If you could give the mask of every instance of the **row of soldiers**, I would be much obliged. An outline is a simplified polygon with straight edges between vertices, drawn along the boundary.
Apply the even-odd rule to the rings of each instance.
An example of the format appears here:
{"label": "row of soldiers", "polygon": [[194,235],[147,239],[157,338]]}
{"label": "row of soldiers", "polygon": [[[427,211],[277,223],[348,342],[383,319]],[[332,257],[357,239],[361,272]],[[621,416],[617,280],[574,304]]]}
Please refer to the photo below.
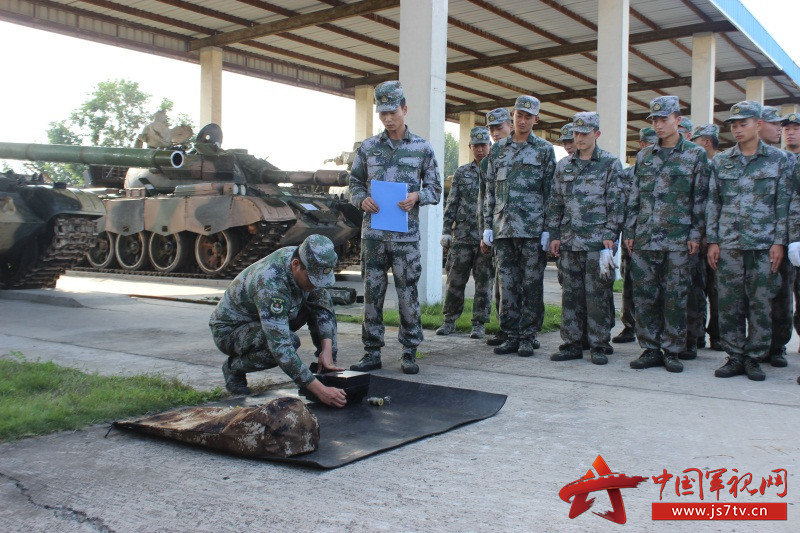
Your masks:
{"label": "row of soldiers", "polygon": [[[475,160],[455,171],[445,211],[441,244],[449,250],[446,263],[447,285],[440,336],[451,334],[463,309],[465,287],[471,271],[475,284],[471,338],[482,338],[495,292],[501,331],[487,342],[497,354],[531,356],[540,345],[536,337],[544,318],[543,277],[548,252],[557,258],[562,297],[561,345],[551,361],[579,359],[588,348],[593,364],[606,364],[612,351],[610,333],[614,323],[613,287],[617,241],[622,243],[623,330],[612,342],[638,341],[644,352],[629,366],[640,369],[663,366],[670,372],[682,372],[684,360],[694,359],[705,342],[707,298],[711,306],[708,327],[712,348],[726,351],[729,359],[714,374],[720,378],[744,374],[753,381],[766,379],[759,362],[786,367],[785,346],[792,334],[792,288],[798,290],[795,268],[800,265],[800,210],[797,198],[800,166],[794,163],[800,151],[800,121],[795,113],[782,118],[776,109],[750,100],[734,105],[727,120],[737,144],[718,154],[719,128],[711,123],[692,130],[691,121],[681,116],[677,96],[656,97],[649,105],[653,127],[642,129],[636,164],[624,169],[616,156],[597,147],[600,129],[598,113],[580,112],[560,132],[568,156],[556,163],[553,145],[531,133],[538,118],[540,102],[532,96],[519,96],[511,114],[503,107],[486,114],[488,128],[473,128],[469,143]],[[776,147],[783,133],[788,152]]]}

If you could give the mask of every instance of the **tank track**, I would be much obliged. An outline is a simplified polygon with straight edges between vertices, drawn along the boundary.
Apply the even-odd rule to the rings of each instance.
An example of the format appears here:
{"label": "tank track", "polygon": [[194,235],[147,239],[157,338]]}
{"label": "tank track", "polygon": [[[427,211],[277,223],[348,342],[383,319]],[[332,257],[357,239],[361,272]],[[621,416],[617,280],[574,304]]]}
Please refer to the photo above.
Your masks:
{"label": "tank track", "polygon": [[95,220],[88,217],[62,215],[54,218],[52,224],[53,236],[49,243],[40,244],[43,250],[36,259],[13,274],[12,278],[2,282],[3,287],[9,289],[50,288],[55,287],[57,279],[68,269],[77,264],[91,247],[97,235]]}

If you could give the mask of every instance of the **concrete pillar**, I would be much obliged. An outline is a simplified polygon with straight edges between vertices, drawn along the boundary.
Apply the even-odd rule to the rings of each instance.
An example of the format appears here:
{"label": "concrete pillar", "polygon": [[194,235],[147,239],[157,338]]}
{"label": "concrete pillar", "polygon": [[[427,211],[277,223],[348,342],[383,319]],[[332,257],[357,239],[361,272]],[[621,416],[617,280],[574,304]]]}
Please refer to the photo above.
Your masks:
{"label": "concrete pillar", "polygon": [[459,152],[458,165],[460,166],[469,163],[473,160],[473,155],[469,147],[470,139],[470,130],[476,126],[477,113],[469,111],[471,112],[461,112],[459,115],[459,122],[460,126],[459,133]]}
{"label": "concrete pillar", "polygon": [[713,123],[714,112],[715,68],[716,38],[714,33],[698,33],[693,36],[692,47],[691,111],[691,120],[695,126]]}
{"label": "concrete pillar", "polygon": [[597,98],[597,111],[600,116],[600,127],[602,132],[601,147],[624,160],[626,154],[627,116],[628,45],[629,25],[629,0],[598,0],[598,7]]}
{"label": "concrete pillar", "polygon": [[765,90],[765,77],[750,77],[746,79],[746,100],[755,100],[763,105]]}
{"label": "concrete pillar", "polygon": [[[408,106],[406,122],[410,130],[428,140],[432,146],[441,172],[444,159],[444,139],[448,1],[444,0],[403,0],[400,5],[399,74]],[[434,206],[425,206],[420,209],[420,246],[422,258],[422,272],[419,283],[419,298],[421,303],[430,304],[442,301],[442,249],[439,242],[443,224],[443,201]]]}
{"label": "concrete pillar", "polygon": [[360,85],[355,87],[355,137],[354,142],[360,142],[374,135],[373,131],[374,109],[374,88],[370,85]]}
{"label": "concrete pillar", "polygon": [[200,115],[200,128],[212,122],[221,126],[222,70],[223,50],[218,47],[205,47],[200,50],[201,80]]}

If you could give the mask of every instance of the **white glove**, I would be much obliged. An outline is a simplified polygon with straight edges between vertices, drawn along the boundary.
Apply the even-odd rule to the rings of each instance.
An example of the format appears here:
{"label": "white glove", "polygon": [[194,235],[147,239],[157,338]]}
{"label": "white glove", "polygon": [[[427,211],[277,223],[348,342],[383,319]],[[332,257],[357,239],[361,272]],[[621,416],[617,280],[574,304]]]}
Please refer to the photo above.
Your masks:
{"label": "white glove", "polygon": [[600,275],[602,279],[609,280],[614,278],[617,266],[614,261],[614,255],[613,250],[607,248],[600,251],[599,260],[599,265]]}
{"label": "white glove", "polygon": [[550,242],[550,236],[549,232],[545,231],[541,234],[541,238],[540,242],[542,250],[546,252],[548,251]]}
{"label": "white glove", "polygon": [[452,240],[452,236],[447,234],[443,235],[442,236],[440,242],[440,243],[443,248],[447,248],[450,247]]}
{"label": "white glove", "polygon": [[492,246],[493,240],[493,231],[490,229],[485,229],[483,232],[483,242],[488,246]]}
{"label": "white glove", "polygon": [[796,267],[800,267],[800,242],[793,242],[788,245],[788,258],[792,264],[792,265]]}

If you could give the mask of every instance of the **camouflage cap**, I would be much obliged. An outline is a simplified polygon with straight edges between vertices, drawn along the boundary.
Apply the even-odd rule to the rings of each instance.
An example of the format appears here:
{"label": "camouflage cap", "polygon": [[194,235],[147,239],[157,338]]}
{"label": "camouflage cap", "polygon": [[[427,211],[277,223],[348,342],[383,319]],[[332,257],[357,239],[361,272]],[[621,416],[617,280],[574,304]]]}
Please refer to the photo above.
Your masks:
{"label": "camouflage cap", "polygon": [[783,120],[779,113],[779,111],[776,107],[770,106],[763,106],[761,113],[761,120],[772,123],[776,122],[780,122]]}
{"label": "camouflage cap", "polygon": [[707,124],[696,127],[691,137],[691,141],[699,137],[704,136],[712,137],[718,140],[719,138],[719,132],[720,128],[715,124]]}
{"label": "camouflage cap", "polygon": [[785,126],[791,123],[800,124],[800,114],[796,113],[791,113],[784,117],[782,121],[782,125]]}
{"label": "camouflage cap", "polygon": [[499,125],[505,122],[511,122],[511,118],[509,113],[506,108],[498,108],[493,110],[486,114],[486,118],[487,126]]}
{"label": "camouflage cap", "polygon": [[488,128],[480,126],[471,129],[470,134],[470,145],[486,144],[490,144],[490,134]]}
{"label": "camouflage cap", "polygon": [[396,80],[384,82],[375,87],[374,94],[374,99],[376,106],[377,113],[395,111],[400,105],[401,101],[404,97],[402,86],[400,82]]}
{"label": "camouflage cap", "polygon": [[683,129],[683,130],[688,132],[692,132],[693,128],[693,124],[692,122],[688,117],[682,116],[681,119],[679,126],[679,130]]}
{"label": "camouflage cap", "polygon": [[572,129],[574,133],[590,133],[599,129],[599,114],[595,112],[577,112],[573,118],[573,127]]}
{"label": "camouflage cap", "polygon": [[655,144],[658,139],[654,129],[651,127],[647,127],[640,129],[639,136],[640,142],[645,142],[651,144]]}
{"label": "camouflage cap", "polygon": [[515,102],[514,109],[523,111],[528,113],[532,115],[538,115],[540,107],[540,101],[536,98],[532,96],[526,95],[522,95],[517,98]]}
{"label": "camouflage cap", "polygon": [[727,122],[750,118],[760,119],[762,110],[761,104],[755,101],[742,101],[732,106],[730,113],[732,114],[724,121]]}
{"label": "camouflage cap", "polygon": [[299,255],[301,260],[306,268],[309,279],[316,288],[325,288],[333,286],[335,282],[335,277],[334,272],[338,258],[332,242],[328,237],[318,234],[312,234],[304,240],[299,247]]}
{"label": "camouflage cap", "polygon": [[573,124],[574,123],[570,122],[561,127],[561,136],[559,137],[559,141],[574,141],[573,130]]}
{"label": "camouflage cap", "polygon": [[657,116],[663,117],[671,114],[680,112],[679,101],[678,96],[661,96],[653,99],[650,103],[650,113],[646,120],[649,120]]}

